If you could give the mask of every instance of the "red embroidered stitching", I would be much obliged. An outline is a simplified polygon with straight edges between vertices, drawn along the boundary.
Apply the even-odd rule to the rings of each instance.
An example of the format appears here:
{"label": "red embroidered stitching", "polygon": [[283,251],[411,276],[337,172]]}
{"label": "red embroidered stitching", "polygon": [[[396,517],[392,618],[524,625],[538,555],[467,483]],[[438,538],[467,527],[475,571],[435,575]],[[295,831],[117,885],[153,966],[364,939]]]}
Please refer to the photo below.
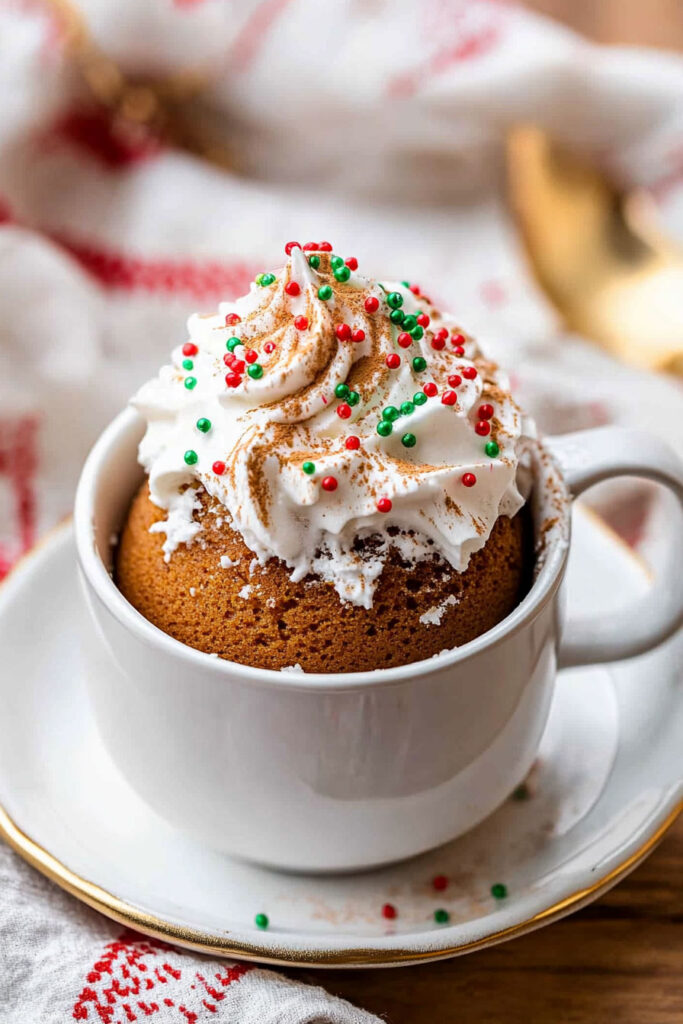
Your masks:
{"label": "red embroidered stitching", "polygon": [[16,559],[34,545],[36,534],[36,497],[35,478],[38,465],[37,438],[39,420],[36,415],[27,415],[12,419],[0,418],[0,477],[7,480],[11,493],[14,512],[14,520],[10,532],[9,543],[0,544],[0,580],[5,576]]}
{"label": "red embroidered stitching", "polygon": [[[172,965],[167,958],[159,965],[145,963],[144,959],[156,959],[173,948],[159,940],[147,939],[130,932],[125,932],[116,940],[107,944],[103,953],[88,972],[86,979],[90,984],[84,987],[73,1006],[72,1016],[75,1021],[98,1021],[102,1024],[125,1024],[117,1012],[123,1013],[128,1024],[140,1020],[140,1014],[150,1018],[161,1011],[161,1005],[175,1009],[187,1024],[198,1024],[197,1012],[184,1004],[176,1004],[173,999],[167,997],[159,1001],[138,999],[134,1004],[131,998],[139,995],[144,980],[145,990],[153,989],[156,984],[168,984],[169,980],[180,981],[183,977],[183,970]],[[225,992],[213,986],[197,971],[193,976],[213,1001],[202,999],[200,1004],[210,1013],[217,1013],[217,1003],[225,999]],[[252,967],[238,964],[215,974],[215,979],[224,988],[240,979]],[[93,986],[106,980],[110,981],[98,991]],[[175,955],[183,957],[183,952],[176,950]],[[141,978],[140,973],[148,971],[147,977]],[[196,984],[190,984],[190,990],[196,989]]]}
{"label": "red embroidered stitching", "polygon": [[225,64],[233,74],[244,73],[254,61],[258,53],[262,48],[266,38],[266,34],[276,20],[284,11],[290,0],[264,0],[250,15],[231,45]]}
{"label": "red embroidered stitching", "polygon": [[190,260],[178,260],[168,259],[146,260],[92,244],[81,242],[62,232],[49,234],[50,239],[68,252],[82,267],[105,287],[113,290],[144,291],[151,293],[187,293],[198,299],[206,299],[219,296],[234,297],[247,291],[259,266],[239,261],[228,263],[209,261],[203,264]]}

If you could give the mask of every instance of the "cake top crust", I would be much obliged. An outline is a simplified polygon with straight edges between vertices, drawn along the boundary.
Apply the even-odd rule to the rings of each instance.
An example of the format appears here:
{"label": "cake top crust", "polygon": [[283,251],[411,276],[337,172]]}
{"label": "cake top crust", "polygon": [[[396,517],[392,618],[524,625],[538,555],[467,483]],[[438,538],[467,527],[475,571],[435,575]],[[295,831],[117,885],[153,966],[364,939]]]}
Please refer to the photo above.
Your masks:
{"label": "cake top crust", "polygon": [[278,271],[258,275],[248,294],[209,316],[193,315],[188,322],[188,340],[173,351],[171,360],[131,401],[148,423],[138,456],[148,475],[151,499],[168,514],[156,527],[165,534],[164,550],[167,560],[180,543],[194,543],[202,527],[195,514],[199,484],[216,500],[227,520],[262,563],[275,556],[287,564],[295,581],[312,574],[333,584],[342,600],[369,607],[391,545],[410,563],[437,552],[458,571],[464,570],[472,553],[484,546],[499,515],[514,515],[522,505],[524,449],[535,430],[511,397],[506,377],[450,315],[439,311],[417,287],[406,282],[380,283],[359,275],[355,258],[336,256],[328,242],[286,245],[286,263]]}

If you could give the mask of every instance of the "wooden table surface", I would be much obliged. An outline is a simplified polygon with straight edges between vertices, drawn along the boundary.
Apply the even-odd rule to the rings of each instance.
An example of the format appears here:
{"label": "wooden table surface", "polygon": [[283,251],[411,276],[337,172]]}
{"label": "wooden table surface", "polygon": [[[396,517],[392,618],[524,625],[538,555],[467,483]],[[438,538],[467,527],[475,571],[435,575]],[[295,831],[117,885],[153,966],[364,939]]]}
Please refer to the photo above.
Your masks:
{"label": "wooden table surface", "polygon": [[613,1024],[683,1024],[683,820],[682,816],[647,861],[600,900],[568,918],[528,935],[478,953],[433,964],[387,970],[347,971],[291,971],[287,973],[319,985],[382,1017],[389,1024]]}

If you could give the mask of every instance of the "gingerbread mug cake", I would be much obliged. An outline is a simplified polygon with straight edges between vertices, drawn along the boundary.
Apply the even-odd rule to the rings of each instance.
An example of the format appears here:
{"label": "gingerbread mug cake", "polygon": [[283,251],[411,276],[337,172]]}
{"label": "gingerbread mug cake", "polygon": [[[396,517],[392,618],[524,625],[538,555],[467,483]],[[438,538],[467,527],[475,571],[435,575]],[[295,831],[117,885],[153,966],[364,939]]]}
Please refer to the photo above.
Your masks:
{"label": "gingerbread mug cake", "polygon": [[381,284],[361,275],[356,258],[343,258],[325,242],[286,245],[286,264],[276,272],[259,274],[249,293],[210,316],[191,316],[188,340],[173,351],[171,362],[132,399],[148,425],[138,453],[147,476],[130,508],[116,556],[116,580],[125,597],[152,623],[191,647],[254,667],[325,672],[357,671],[402,665],[463,644],[491,628],[513,609],[525,588],[530,557],[523,511],[523,454],[530,427],[510,395],[505,377],[458,323],[407,282]]}
{"label": "gingerbread mug cake", "polygon": [[657,481],[683,497],[681,462],[663,442],[635,429],[604,427],[560,437],[535,439],[498,370],[459,325],[407,282],[375,284],[326,244],[289,246],[283,269],[259,276],[249,294],[213,316],[191,318],[189,339],[100,436],[83,467],[75,502],[74,531],[88,627],[81,631],[84,674],[100,736],[124,777],[154,810],[194,839],[231,854],[290,870],[341,871],[375,866],[427,851],[470,829],[499,806],[527,774],[537,754],[553,698],[557,667],[628,657],[645,651],[680,627],[683,604],[680,517],[667,524],[670,558],[656,592],[601,615],[568,608],[563,585],[571,540],[571,499],[601,480],[633,474]]}

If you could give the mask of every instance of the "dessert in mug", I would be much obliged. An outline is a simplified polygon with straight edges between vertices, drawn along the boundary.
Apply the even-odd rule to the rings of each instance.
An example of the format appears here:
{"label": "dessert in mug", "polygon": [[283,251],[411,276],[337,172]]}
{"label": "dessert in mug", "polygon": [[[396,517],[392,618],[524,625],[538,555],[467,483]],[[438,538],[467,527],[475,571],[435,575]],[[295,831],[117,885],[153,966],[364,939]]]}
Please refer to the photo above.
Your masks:
{"label": "dessert in mug", "polygon": [[172,352],[172,361],[132,399],[148,425],[138,455],[148,477],[131,504],[116,556],[116,582],[127,599],[153,624],[185,644],[236,662],[271,669],[295,667],[314,672],[347,672],[383,668],[417,661],[475,638],[505,617],[524,595],[533,554],[524,502],[528,486],[527,454],[533,427],[511,398],[505,377],[457,323],[408,282],[379,283],[360,274],[357,259],[338,256],[328,243],[290,243],[282,269],[258,275],[248,295],[221,306],[217,315],[190,317],[189,340]]}

